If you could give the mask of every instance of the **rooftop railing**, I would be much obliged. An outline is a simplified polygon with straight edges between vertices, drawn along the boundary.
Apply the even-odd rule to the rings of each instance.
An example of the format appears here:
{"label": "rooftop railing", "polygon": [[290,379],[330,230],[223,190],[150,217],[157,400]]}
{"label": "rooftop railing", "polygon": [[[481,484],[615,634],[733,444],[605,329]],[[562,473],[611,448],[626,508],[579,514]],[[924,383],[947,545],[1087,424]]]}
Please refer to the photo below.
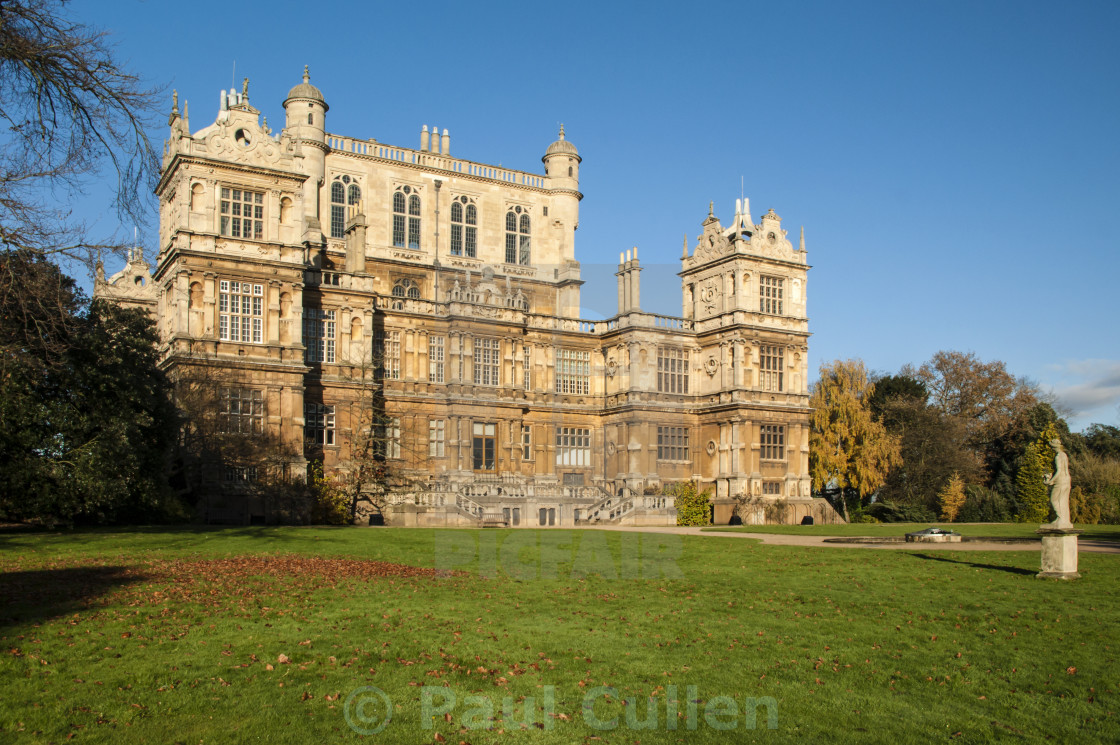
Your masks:
{"label": "rooftop railing", "polygon": [[326,138],[328,146],[335,151],[367,156],[395,162],[412,164],[450,172],[500,181],[507,183],[538,188],[545,188],[546,177],[535,174],[483,164],[430,152],[386,145],[375,142],[328,134]]}
{"label": "rooftop railing", "polygon": [[377,296],[374,303],[377,309],[437,317],[478,317],[493,321],[524,324],[533,329],[599,336],[628,327],[642,327],[663,330],[690,332],[694,330],[694,322],[689,319],[646,313],[632,313],[621,318],[628,319],[629,323],[621,323],[619,318],[604,320],[591,320],[540,314],[509,307],[474,303],[464,300],[445,302],[390,296]]}

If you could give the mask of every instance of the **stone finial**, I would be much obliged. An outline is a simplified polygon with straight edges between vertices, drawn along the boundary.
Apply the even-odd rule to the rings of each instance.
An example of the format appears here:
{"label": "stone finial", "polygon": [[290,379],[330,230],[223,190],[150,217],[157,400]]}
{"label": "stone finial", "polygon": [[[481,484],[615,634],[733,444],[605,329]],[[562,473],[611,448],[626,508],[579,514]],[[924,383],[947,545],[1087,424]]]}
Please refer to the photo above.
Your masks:
{"label": "stone finial", "polygon": [[172,94],[173,101],[172,115],[178,115],[179,111],[178,110],[178,95],[177,90],[173,90],[173,96]]}
{"label": "stone finial", "polygon": [[309,66],[305,64],[303,75],[303,83],[309,83]]}
{"label": "stone finial", "polygon": [[688,242],[687,235],[684,235],[683,240],[682,250],[682,254],[681,258],[684,259],[688,258]]}
{"label": "stone finial", "polygon": [[266,135],[270,134],[271,132],[270,128],[267,121],[267,115],[263,119],[262,128]]}
{"label": "stone finial", "polygon": [[804,227],[802,226],[800,230],[800,234],[799,249],[800,252],[805,252],[805,240]]}
{"label": "stone finial", "polygon": [[714,201],[710,201],[709,204],[709,212],[708,217],[713,219],[714,215]]}
{"label": "stone finial", "polygon": [[564,140],[565,138],[565,131],[563,123],[561,123],[560,126],[558,139],[560,140]]}
{"label": "stone finial", "polygon": [[245,77],[243,80],[242,95],[243,102],[247,103],[249,99],[249,92],[248,94],[249,86],[249,78]]}

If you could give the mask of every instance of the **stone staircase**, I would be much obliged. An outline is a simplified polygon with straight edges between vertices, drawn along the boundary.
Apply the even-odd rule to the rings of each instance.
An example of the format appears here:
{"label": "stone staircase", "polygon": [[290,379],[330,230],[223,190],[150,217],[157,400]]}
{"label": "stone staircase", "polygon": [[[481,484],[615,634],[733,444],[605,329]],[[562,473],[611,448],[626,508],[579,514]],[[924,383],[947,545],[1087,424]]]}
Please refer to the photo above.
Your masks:
{"label": "stone staircase", "polygon": [[435,480],[417,484],[411,491],[394,493],[389,499],[389,504],[401,510],[424,514],[415,524],[468,525],[482,527],[510,527],[511,523],[527,527],[536,525],[535,510],[542,509],[559,512],[562,516],[557,525],[590,525],[623,524],[637,516],[661,515],[667,523],[673,503],[672,497],[639,495],[625,489],[621,495],[612,495],[599,486],[576,486],[534,481],[530,478],[509,474],[479,477],[469,481]]}

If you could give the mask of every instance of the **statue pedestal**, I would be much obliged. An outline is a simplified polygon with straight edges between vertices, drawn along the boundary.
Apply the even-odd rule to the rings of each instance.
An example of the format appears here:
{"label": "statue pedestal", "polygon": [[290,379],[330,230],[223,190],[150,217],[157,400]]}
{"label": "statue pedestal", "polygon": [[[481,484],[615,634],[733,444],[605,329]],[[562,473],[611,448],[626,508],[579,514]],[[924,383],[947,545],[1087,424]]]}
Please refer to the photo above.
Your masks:
{"label": "statue pedestal", "polygon": [[1036,576],[1040,578],[1047,578],[1069,580],[1080,578],[1077,568],[1078,564],[1078,536],[1082,530],[1044,527],[1036,531],[1041,537],[1042,542],[1041,559],[1041,571]]}

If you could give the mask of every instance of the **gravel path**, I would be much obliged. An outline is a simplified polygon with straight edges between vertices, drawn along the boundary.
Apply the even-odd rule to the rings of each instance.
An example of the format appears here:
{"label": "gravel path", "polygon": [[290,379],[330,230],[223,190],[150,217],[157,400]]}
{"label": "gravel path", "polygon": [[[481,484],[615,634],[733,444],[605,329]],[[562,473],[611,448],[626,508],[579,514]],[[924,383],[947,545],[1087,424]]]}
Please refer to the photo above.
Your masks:
{"label": "gravel path", "polygon": [[[698,527],[650,527],[594,526],[599,529],[633,532],[646,532],[674,534],[755,539],[769,545],[784,545],[835,548],[861,548],[928,551],[932,550],[969,551],[1041,551],[1041,542],[972,541],[956,543],[856,542],[857,537],[735,532],[704,531]],[[1079,551],[1099,553],[1120,553],[1120,543],[1080,538]],[[846,542],[827,542],[829,538],[847,538]]]}

